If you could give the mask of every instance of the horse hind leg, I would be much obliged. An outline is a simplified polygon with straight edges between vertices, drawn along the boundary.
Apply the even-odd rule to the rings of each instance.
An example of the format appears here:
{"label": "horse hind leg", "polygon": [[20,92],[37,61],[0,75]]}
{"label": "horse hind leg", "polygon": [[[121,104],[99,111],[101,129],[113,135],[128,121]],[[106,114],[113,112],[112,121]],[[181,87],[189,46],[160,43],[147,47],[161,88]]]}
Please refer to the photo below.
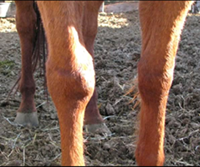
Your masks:
{"label": "horse hind leg", "polygon": [[[85,6],[83,22],[83,36],[85,45],[88,52],[89,52],[93,59],[94,61],[94,43],[97,32],[98,24],[98,12],[102,2],[85,2]],[[96,88],[94,92],[94,93],[87,106],[85,114],[85,124],[90,124],[88,125],[95,124],[99,124],[103,123],[103,120],[99,112],[99,110],[97,106],[97,93]]]}
{"label": "horse hind leg", "polygon": [[[98,12],[100,7],[102,3],[102,1],[91,1],[89,2],[85,2],[85,6],[83,22],[83,37],[85,45],[87,50],[90,54],[92,57],[94,62],[94,43],[97,32],[98,24]],[[111,133],[110,131],[104,122],[103,118],[102,117],[99,112],[99,110],[97,104],[97,92],[96,87],[93,94],[93,95],[88,104],[86,108],[84,121],[86,129],[87,130],[91,133],[97,133],[95,132],[105,133],[109,135]]]}
{"label": "horse hind leg", "polygon": [[36,23],[36,16],[35,12],[33,8],[33,1],[17,1],[15,2],[16,6],[16,25],[19,37],[20,37],[21,52],[22,60],[21,76],[19,86],[22,97],[19,109],[18,108],[17,115],[15,121],[16,123],[24,125],[30,124],[32,126],[38,126],[38,121],[36,109],[34,101],[35,85],[34,78],[33,80],[32,59],[32,55],[35,37]]}

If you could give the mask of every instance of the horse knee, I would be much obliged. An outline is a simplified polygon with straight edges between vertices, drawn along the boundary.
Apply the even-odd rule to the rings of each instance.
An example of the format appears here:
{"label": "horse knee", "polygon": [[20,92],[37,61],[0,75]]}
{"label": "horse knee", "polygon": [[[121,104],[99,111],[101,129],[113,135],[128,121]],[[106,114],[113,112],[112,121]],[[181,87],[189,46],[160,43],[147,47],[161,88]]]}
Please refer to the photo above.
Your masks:
{"label": "horse knee", "polygon": [[144,102],[147,103],[151,102],[151,104],[154,104],[158,102],[163,98],[167,98],[172,81],[173,75],[173,68],[169,69],[167,69],[164,67],[158,65],[148,64],[148,61],[141,59],[139,63],[138,64],[138,84],[140,95]]}
{"label": "horse knee", "polygon": [[49,91],[56,106],[58,104],[59,106],[63,104],[65,105],[66,104],[66,100],[71,103],[70,105],[74,104],[75,106],[78,102],[84,103],[84,107],[85,107],[92,96],[94,91],[95,85],[95,78],[92,60],[91,63],[92,69],[83,69],[83,67],[80,67],[80,70],[75,70],[71,71],[71,70],[55,68],[55,64],[48,61],[46,65],[47,71],[47,83]]}
{"label": "horse knee", "polygon": [[20,91],[23,95],[24,94],[34,95],[35,91],[35,85],[34,80],[30,80],[29,84],[27,80],[23,80],[23,82],[21,79],[20,83],[20,87],[19,85]]}

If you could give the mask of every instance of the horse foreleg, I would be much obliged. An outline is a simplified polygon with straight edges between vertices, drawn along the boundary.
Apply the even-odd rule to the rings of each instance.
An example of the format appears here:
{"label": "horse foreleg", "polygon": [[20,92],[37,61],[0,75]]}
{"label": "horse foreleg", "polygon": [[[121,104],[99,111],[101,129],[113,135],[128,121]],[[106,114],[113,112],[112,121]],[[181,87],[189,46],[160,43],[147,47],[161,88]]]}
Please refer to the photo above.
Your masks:
{"label": "horse foreleg", "polygon": [[141,59],[138,65],[138,72],[139,90],[141,97],[141,105],[139,139],[136,151],[136,157],[138,165],[163,165],[164,161],[164,139],[165,117],[166,104],[173,77],[173,72],[175,64],[175,57],[182,28],[183,28],[185,19],[192,2],[181,1],[173,2],[155,2],[140,2],[139,11],[140,9],[140,17],[142,33],[142,54]]}
{"label": "horse foreleg", "polygon": [[32,66],[32,55],[34,43],[35,36],[36,22],[36,16],[35,12],[33,8],[33,1],[17,1],[15,2],[16,6],[16,25],[17,29],[20,39],[21,50],[22,60],[21,76],[20,81],[20,85],[19,85],[22,98],[20,106],[17,112],[17,116],[15,120],[16,123],[23,124],[23,125],[30,124],[33,126],[37,126],[38,124],[37,114],[35,104],[34,102],[35,84],[33,77]]}
{"label": "horse foreleg", "polygon": [[86,105],[87,105],[94,91],[95,83],[95,77],[92,57],[85,48],[82,33],[82,6],[84,2],[80,1],[75,2],[73,1],[47,1],[49,2],[41,1],[37,1],[43,22],[48,44],[49,53],[46,65],[47,71],[47,86],[58,113],[61,135],[62,161],[62,165],[68,166],[73,165],[77,166],[84,165],[83,133],[83,124]]}

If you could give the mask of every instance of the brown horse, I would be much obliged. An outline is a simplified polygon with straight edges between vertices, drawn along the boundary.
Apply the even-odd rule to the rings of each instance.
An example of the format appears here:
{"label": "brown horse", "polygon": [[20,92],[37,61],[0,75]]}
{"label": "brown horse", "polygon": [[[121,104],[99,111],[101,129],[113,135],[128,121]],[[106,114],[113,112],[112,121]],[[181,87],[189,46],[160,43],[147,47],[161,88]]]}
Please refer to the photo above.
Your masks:
{"label": "brown horse", "polygon": [[[37,3],[40,11],[46,34],[49,52],[48,59],[46,64],[48,89],[58,112],[61,134],[62,161],[62,165],[84,165],[83,139],[82,135],[85,109],[87,114],[86,106],[94,103],[89,100],[94,97],[95,87],[95,75],[93,61],[93,47],[94,41],[97,31],[97,20],[98,12],[101,2],[97,1],[38,1]],[[142,54],[138,67],[138,77],[139,91],[141,98],[141,106],[140,123],[139,138],[136,151],[136,158],[138,165],[163,165],[164,161],[164,141],[165,113],[167,100],[173,77],[173,72],[175,64],[175,58],[182,29],[188,12],[193,2],[189,1],[179,1],[175,2],[169,1],[151,1],[153,2],[142,1],[139,6],[142,37]],[[35,88],[32,75],[27,70],[30,66],[30,60],[29,56],[32,49],[32,42],[34,35],[34,29],[35,15],[32,9],[32,2],[16,2],[17,6],[17,28],[20,36],[22,49],[22,60],[25,62],[22,68],[24,72],[21,82],[22,102],[19,111],[21,113],[29,113],[35,111],[35,106],[33,100],[33,96]],[[29,17],[30,22],[26,22],[23,16]],[[96,111],[94,113],[98,115]]]}

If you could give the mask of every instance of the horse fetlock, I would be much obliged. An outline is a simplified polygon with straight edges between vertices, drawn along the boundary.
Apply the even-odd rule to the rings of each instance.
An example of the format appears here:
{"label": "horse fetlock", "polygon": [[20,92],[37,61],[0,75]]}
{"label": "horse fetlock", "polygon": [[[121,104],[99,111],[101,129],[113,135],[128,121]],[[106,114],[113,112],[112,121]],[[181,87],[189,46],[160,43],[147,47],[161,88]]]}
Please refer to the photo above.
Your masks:
{"label": "horse fetlock", "polygon": [[33,99],[27,98],[22,98],[22,100],[20,104],[20,106],[18,110],[18,112],[25,113],[31,113],[36,111],[36,109],[35,104]]}
{"label": "horse fetlock", "polygon": [[22,98],[19,110],[20,112],[27,113],[35,112],[36,110],[34,100],[35,87],[20,87],[20,91],[22,96]]}
{"label": "horse fetlock", "polygon": [[26,92],[23,92],[22,95],[22,97],[19,109],[18,108],[18,112],[23,113],[31,113],[36,112],[36,108],[34,100],[34,94]]}
{"label": "horse fetlock", "polygon": [[102,124],[104,121],[102,117],[99,112],[99,110],[97,104],[97,92],[95,89],[92,97],[87,105],[85,113],[85,117],[84,122],[85,126],[87,124],[91,125],[92,124]]}
{"label": "horse fetlock", "polygon": [[[166,99],[168,95],[169,91],[172,81],[173,74],[170,74],[166,73],[161,70],[154,68],[156,69],[150,68],[152,69],[148,69],[148,65],[146,68],[145,65],[146,64],[139,63],[138,70],[138,86],[140,95],[144,102],[146,102],[151,101],[152,103],[157,102],[161,99]],[[155,98],[152,98],[153,97]]]}
{"label": "horse fetlock", "polygon": [[29,85],[20,84],[20,91],[23,95],[23,93],[30,94],[34,95],[35,91],[35,84],[33,83]]}
{"label": "horse fetlock", "polygon": [[[89,111],[87,107],[86,109],[84,123],[86,125],[99,124],[103,124],[104,122],[104,121],[101,115],[100,114],[98,109],[91,111],[90,109]],[[95,113],[97,114],[92,114]]]}

